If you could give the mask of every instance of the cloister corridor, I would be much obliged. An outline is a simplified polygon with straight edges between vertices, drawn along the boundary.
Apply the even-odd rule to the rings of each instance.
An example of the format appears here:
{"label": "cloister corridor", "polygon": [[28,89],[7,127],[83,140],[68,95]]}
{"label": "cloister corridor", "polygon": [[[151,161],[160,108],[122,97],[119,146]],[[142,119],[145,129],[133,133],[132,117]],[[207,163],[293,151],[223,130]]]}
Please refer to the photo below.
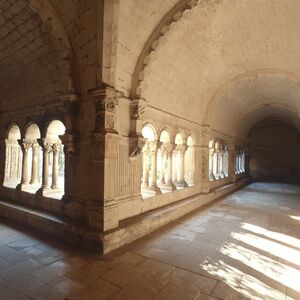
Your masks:
{"label": "cloister corridor", "polygon": [[164,227],[150,235],[105,256],[96,255],[90,252],[62,244],[44,235],[1,219],[0,226],[0,300],[18,299],[27,300],[92,299],[201,299],[205,300],[222,299],[300,299],[300,233],[299,229],[300,215],[300,186],[288,184],[266,183],[253,183],[240,190]]}

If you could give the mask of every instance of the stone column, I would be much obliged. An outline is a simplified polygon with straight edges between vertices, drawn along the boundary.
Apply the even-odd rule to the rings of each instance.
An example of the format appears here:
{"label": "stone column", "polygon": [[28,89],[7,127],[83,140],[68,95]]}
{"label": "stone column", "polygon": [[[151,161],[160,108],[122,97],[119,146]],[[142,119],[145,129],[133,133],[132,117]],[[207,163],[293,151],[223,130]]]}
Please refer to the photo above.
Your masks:
{"label": "stone column", "polygon": [[186,149],[186,146],[184,145],[177,145],[176,150],[177,150],[178,160],[178,175],[177,175],[178,180],[176,184],[179,187],[187,187],[188,185],[185,180],[184,175],[185,174],[184,169],[185,168],[184,163],[184,157]]}
{"label": "stone column", "polygon": [[149,186],[149,152],[148,145],[145,145],[143,151],[142,150],[143,158],[143,173],[142,184],[142,188],[148,188]]}
{"label": "stone column", "polygon": [[151,164],[151,172],[150,181],[150,185],[149,189],[155,193],[156,195],[161,193],[161,192],[157,185],[157,155],[158,143],[156,142],[151,142],[150,145]]}
{"label": "stone column", "polygon": [[51,188],[53,189],[57,189],[59,188],[58,183],[58,161],[59,153],[61,150],[61,145],[60,143],[56,143],[52,145],[53,158],[52,167],[52,183]]}
{"label": "stone column", "polygon": [[160,149],[161,158],[160,171],[159,185],[162,186],[164,186],[166,182],[165,181],[165,172],[166,152],[163,144]]}
{"label": "stone column", "polygon": [[176,186],[174,184],[172,180],[173,170],[172,171],[173,163],[173,145],[171,144],[169,144],[166,150],[167,150],[167,163],[168,161],[167,170],[166,187],[172,190],[176,190]]}
{"label": "stone column", "polygon": [[219,178],[219,164],[218,166],[219,162],[219,155],[218,150],[215,150],[213,158],[213,168],[215,172],[212,172],[215,174],[213,174],[215,179],[218,180]]}
{"label": "stone column", "polygon": [[195,174],[195,147],[196,146],[192,145],[190,147],[189,145],[190,157],[189,163],[190,165],[189,171],[190,169],[189,179],[189,183],[190,185],[194,185],[195,183],[194,176],[195,176],[194,172]]}
{"label": "stone column", "polygon": [[11,170],[11,148],[10,141],[7,139],[5,139],[5,168],[4,181],[8,180],[12,177],[10,176]]}
{"label": "stone column", "polygon": [[176,149],[173,149],[171,156],[172,154],[172,181],[175,185],[176,184],[178,180],[177,181],[178,177],[178,168],[177,153]]}
{"label": "stone column", "polygon": [[225,177],[223,167],[223,160],[224,156],[223,158],[224,153],[221,149],[218,154],[218,174],[220,178],[224,178]]}
{"label": "stone column", "polygon": [[238,167],[236,167],[237,173],[238,175],[240,173],[240,169],[241,163],[240,165],[240,160],[241,156],[240,158],[240,153],[238,150],[236,158],[237,160],[236,166]]}
{"label": "stone column", "polygon": [[38,143],[36,142],[35,141],[32,145],[32,164],[31,175],[31,179],[30,184],[34,184],[33,185],[38,183],[38,175],[39,157],[39,153],[40,147]]}
{"label": "stone column", "polygon": [[22,149],[23,155],[22,173],[22,178],[21,183],[22,185],[26,185],[29,184],[30,180],[29,173],[29,161],[28,152],[31,148],[32,147],[32,143],[24,140],[22,143],[20,143]]}
{"label": "stone column", "polygon": [[209,152],[209,172],[208,176],[210,181],[214,180],[213,167],[214,150],[215,149],[210,149]]}
{"label": "stone column", "polygon": [[45,139],[43,139],[40,144],[42,148],[43,152],[43,164],[42,181],[42,185],[41,192],[49,190],[50,187],[49,182],[49,157],[50,153],[52,150],[52,144]]}
{"label": "stone column", "polygon": [[228,161],[229,159],[228,168],[228,172],[232,182],[236,182],[237,181],[236,170],[236,155],[237,155],[235,143],[234,141],[229,141],[228,144]]}
{"label": "stone column", "polygon": [[[92,163],[91,168],[92,175],[90,186],[91,186],[90,195],[87,205],[89,226],[96,232],[104,232],[118,226],[119,224],[118,204],[116,200],[116,190],[114,185],[117,175],[117,167],[119,150],[120,138],[115,126],[116,110],[122,93],[111,87],[104,84],[102,86],[93,90],[89,91],[91,100],[93,101],[95,108],[95,126],[91,138]],[[138,177],[138,184],[140,190],[140,180],[141,176]],[[89,243],[96,242],[89,239]]]}

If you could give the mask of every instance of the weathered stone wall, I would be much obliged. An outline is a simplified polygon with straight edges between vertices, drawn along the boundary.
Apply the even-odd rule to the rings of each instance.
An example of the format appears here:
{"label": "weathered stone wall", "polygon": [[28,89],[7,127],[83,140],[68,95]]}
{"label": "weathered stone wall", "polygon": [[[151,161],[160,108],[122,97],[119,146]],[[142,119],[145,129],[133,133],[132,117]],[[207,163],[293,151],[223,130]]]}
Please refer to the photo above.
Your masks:
{"label": "weathered stone wall", "polygon": [[251,152],[250,167],[252,178],[259,180],[286,181],[300,181],[300,133],[292,126],[281,121],[270,121],[260,125],[252,132],[251,139]]}

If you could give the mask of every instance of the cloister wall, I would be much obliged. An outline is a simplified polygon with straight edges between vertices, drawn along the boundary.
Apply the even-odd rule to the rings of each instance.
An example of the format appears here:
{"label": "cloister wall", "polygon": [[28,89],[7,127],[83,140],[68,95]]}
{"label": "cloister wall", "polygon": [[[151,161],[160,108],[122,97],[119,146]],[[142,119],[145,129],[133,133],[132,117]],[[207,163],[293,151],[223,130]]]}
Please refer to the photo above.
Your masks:
{"label": "cloister wall", "polygon": [[251,137],[251,148],[250,171],[253,178],[257,180],[286,181],[285,182],[300,182],[300,134],[294,127],[282,121],[274,120],[262,124],[252,131]]}

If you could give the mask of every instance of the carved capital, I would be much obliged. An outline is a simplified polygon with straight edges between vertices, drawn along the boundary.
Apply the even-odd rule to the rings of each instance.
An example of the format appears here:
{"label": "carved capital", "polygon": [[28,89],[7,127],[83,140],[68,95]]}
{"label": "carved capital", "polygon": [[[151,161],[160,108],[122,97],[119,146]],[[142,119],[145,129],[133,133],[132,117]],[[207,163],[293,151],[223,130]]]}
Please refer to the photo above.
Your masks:
{"label": "carved capital", "polygon": [[40,146],[38,142],[34,142],[32,145],[33,152],[38,152],[40,150]]}
{"label": "carved capital", "polygon": [[162,143],[158,141],[151,141],[153,142],[149,142],[149,151],[153,153],[156,153],[159,148],[161,147]]}
{"label": "carved capital", "polygon": [[144,117],[145,110],[147,106],[146,100],[141,98],[142,99],[136,99],[132,100],[131,104],[130,105],[130,118],[134,120],[143,120],[143,115]]}
{"label": "carved capital", "polygon": [[174,144],[172,143],[167,143],[169,144],[164,144],[164,147],[169,155],[172,155],[174,148]]}
{"label": "carved capital", "polygon": [[124,94],[110,87],[103,87],[105,88],[98,89],[91,91],[90,92],[91,97],[92,97],[95,104],[96,110],[96,112],[106,111],[115,112],[115,109],[119,102],[119,98]]}
{"label": "carved capital", "polygon": [[61,151],[62,145],[61,143],[54,143],[52,146],[52,148],[53,152],[58,153]]}
{"label": "carved capital", "polygon": [[52,148],[53,142],[52,142],[47,139],[39,139],[38,142],[39,144],[42,148],[44,152],[48,152],[48,153],[52,151]]}
{"label": "carved capital", "polygon": [[135,137],[131,137],[129,141],[129,152],[130,150],[129,156],[131,157],[135,157],[140,154],[144,147],[147,141],[148,140],[141,136],[133,136]]}
{"label": "carved capital", "polygon": [[182,154],[184,154],[187,149],[187,145],[177,145],[176,147],[176,151]]}
{"label": "carved capital", "polygon": [[114,131],[114,120],[115,110],[119,102],[119,98],[124,94],[110,87],[106,86],[106,87],[90,91],[90,94],[93,100],[95,107],[96,118],[95,127],[95,132],[106,131]]}
{"label": "carved capital", "polygon": [[30,149],[32,148],[32,143],[33,145],[32,141],[26,140],[18,140],[19,144],[21,147],[22,151],[27,153],[29,150]]}

